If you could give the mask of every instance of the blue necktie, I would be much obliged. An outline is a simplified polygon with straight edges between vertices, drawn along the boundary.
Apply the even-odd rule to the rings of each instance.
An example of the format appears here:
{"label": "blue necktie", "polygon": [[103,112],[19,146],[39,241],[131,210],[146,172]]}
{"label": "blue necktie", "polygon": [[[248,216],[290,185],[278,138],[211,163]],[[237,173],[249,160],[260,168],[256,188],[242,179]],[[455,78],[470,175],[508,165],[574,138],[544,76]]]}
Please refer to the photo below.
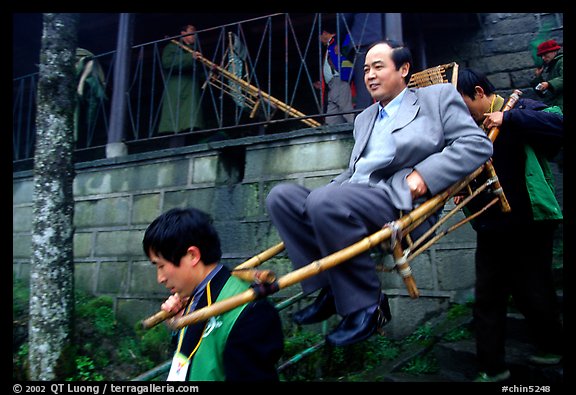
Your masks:
{"label": "blue necktie", "polygon": [[381,108],[380,111],[379,116],[381,120],[385,119],[388,115],[384,108]]}
{"label": "blue necktie", "polygon": [[381,120],[385,120],[388,116],[388,115],[384,108],[381,108],[379,112],[379,119]]}

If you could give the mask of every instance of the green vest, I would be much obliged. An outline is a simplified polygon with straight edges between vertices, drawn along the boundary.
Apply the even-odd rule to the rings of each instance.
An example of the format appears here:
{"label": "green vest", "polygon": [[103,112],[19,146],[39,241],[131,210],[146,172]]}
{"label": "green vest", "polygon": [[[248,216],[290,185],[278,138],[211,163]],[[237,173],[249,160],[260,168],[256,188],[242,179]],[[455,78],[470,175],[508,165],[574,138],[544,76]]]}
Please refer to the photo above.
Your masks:
{"label": "green vest", "polygon": [[[525,169],[525,176],[528,193],[531,203],[533,218],[535,221],[546,220],[560,220],[563,218],[562,211],[555,196],[555,190],[553,177],[548,160],[544,157],[536,153],[530,145],[526,144],[525,147],[526,158]],[[542,111],[563,114],[558,106],[553,106],[545,109]]]}
{"label": "green vest", "polygon": [[[204,330],[203,337],[199,347],[191,362],[191,370],[188,381],[224,381],[226,377],[224,371],[223,355],[229,334],[238,317],[247,304],[242,305],[220,315],[211,317],[208,321]],[[232,275],[222,289],[216,301],[220,301],[245,291],[249,288],[250,284]]]}

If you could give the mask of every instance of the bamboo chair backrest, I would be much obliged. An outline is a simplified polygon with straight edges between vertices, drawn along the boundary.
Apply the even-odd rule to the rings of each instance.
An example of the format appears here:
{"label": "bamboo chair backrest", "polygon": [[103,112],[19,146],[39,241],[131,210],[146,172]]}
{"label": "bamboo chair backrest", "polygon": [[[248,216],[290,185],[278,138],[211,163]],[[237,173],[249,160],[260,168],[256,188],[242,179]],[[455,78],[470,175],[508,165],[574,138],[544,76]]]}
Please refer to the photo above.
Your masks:
{"label": "bamboo chair backrest", "polygon": [[419,88],[440,83],[452,83],[456,88],[457,84],[458,70],[458,65],[455,61],[450,63],[444,64],[429,68],[419,72],[413,73],[407,86]]}

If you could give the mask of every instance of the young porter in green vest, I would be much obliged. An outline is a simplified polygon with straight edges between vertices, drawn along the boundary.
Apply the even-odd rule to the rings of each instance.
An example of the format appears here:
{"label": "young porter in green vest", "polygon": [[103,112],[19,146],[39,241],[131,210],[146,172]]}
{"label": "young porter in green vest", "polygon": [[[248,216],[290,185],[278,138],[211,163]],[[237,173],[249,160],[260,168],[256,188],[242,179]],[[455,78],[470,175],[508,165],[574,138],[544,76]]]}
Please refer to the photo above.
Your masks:
{"label": "young porter in green vest", "polygon": [[[176,350],[168,377],[168,381],[279,381],[276,366],[283,352],[283,333],[279,314],[275,307],[265,298],[261,298],[208,319],[182,328],[176,337]],[[251,284],[231,275],[229,269],[219,263],[221,256],[220,240],[209,216],[205,213],[193,208],[184,209],[174,208],[162,214],[151,223],[144,234],[143,247],[145,253],[157,270],[157,281],[165,286],[172,294],[162,305],[162,310],[180,315],[189,313],[245,291]]]}
{"label": "young porter in green vest", "polygon": [[[503,112],[504,98],[496,94],[494,87],[482,73],[469,69],[461,69],[458,76],[458,88],[473,118],[488,131],[497,126],[500,131],[494,145],[492,161],[505,195],[511,207],[510,213],[503,213],[497,203],[472,221],[472,225],[477,232],[475,300],[473,308],[477,350],[478,377],[476,381],[506,381],[511,375],[506,364],[505,346],[506,340],[506,320],[510,295],[515,306],[524,316],[530,328],[537,352],[529,358],[533,364],[556,364],[561,361],[564,346],[562,321],[553,281],[552,268],[554,233],[564,216],[554,194],[554,184],[548,162],[555,156],[563,143],[563,115],[558,107],[548,107],[542,102],[520,98],[512,109]],[[475,199],[465,207],[473,213],[480,208]]]}

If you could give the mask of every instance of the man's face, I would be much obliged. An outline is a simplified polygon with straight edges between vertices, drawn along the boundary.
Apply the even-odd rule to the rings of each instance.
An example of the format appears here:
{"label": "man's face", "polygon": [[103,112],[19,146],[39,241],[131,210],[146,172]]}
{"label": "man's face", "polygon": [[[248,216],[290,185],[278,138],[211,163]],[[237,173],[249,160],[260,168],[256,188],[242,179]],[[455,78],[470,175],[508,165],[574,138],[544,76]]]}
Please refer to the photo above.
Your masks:
{"label": "man's face", "polygon": [[332,37],[332,34],[326,31],[323,31],[320,35],[319,37],[322,44],[327,45]]}
{"label": "man's face", "polygon": [[496,96],[488,97],[480,86],[476,86],[474,89],[474,97],[471,97],[463,93],[461,93],[463,99],[470,114],[476,123],[480,125],[486,117],[484,114],[489,113],[493,102],[496,98]]}
{"label": "man's face", "polygon": [[179,266],[174,265],[174,264],[155,252],[151,250],[149,252],[149,260],[156,266],[158,283],[163,285],[169,290],[171,294],[177,293],[182,297],[189,296],[198,283],[198,282],[194,275],[194,268],[190,262],[190,258],[188,254],[184,255],[180,260]]}
{"label": "man's face", "polygon": [[406,86],[404,79],[408,72],[409,68],[408,64],[402,65],[398,71],[391,57],[393,49],[387,44],[377,44],[369,50],[366,55],[364,67],[364,80],[367,88],[373,98],[385,105],[400,93]]}
{"label": "man's face", "polygon": [[[196,38],[196,34],[190,34],[192,35],[185,36],[184,35],[183,40],[187,45],[191,45],[195,42]],[[194,33],[196,32],[196,28],[194,26],[190,25],[188,25],[186,30],[182,31],[181,33],[182,35],[187,34]]]}
{"label": "man's face", "polygon": [[542,55],[540,56],[545,64],[551,63],[549,62],[554,58],[557,53],[557,51],[554,51],[546,53]]}
{"label": "man's face", "polygon": [[487,112],[486,107],[485,101],[480,98],[473,99],[467,95],[462,94],[463,99],[470,113],[473,118],[478,124],[482,122],[485,118],[484,114]]}

